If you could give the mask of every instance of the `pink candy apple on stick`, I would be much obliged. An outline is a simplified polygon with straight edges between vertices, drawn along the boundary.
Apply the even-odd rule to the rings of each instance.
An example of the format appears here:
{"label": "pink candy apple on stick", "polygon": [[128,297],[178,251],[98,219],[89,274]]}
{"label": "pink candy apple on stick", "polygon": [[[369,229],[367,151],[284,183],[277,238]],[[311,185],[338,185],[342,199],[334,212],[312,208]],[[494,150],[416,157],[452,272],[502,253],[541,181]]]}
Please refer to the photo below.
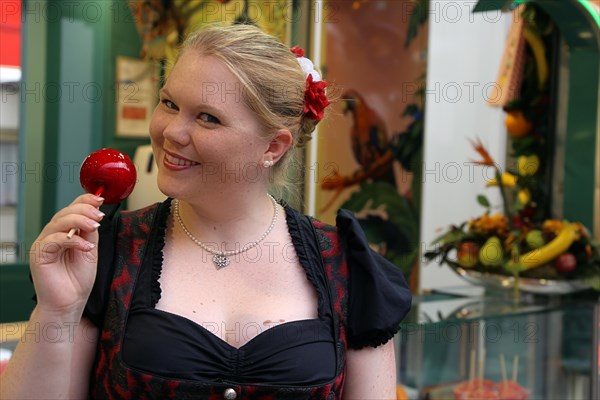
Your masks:
{"label": "pink candy apple on stick", "polygon": [[[81,185],[87,193],[91,193],[104,198],[104,204],[115,204],[124,200],[130,195],[134,188],[137,178],[135,166],[129,157],[125,154],[117,150],[109,148],[103,148],[103,149],[95,151],[86,157],[80,169],[80,181]],[[71,239],[76,232],[76,228],[72,228],[66,236]]]}

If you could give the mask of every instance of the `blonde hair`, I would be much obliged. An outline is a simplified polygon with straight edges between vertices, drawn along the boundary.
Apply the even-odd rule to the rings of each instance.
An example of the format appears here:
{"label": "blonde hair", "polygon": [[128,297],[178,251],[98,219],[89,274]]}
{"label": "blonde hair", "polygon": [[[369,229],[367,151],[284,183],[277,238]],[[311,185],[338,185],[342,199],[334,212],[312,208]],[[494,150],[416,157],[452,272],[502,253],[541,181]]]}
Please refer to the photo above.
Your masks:
{"label": "blonde hair", "polygon": [[288,179],[289,169],[298,167],[295,147],[302,147],[309,140],[317,122],[304,116],[304,98],[306,86],[306,76],[290,49],[276,38],[262,31],[253,25],[236,24],[227,26],[213,26],[194,32],[185,39],[178,57],[187,51],[195,51],[206,56],[212,56],[222,61],[240,81],[243,87],[242,96],[249,107],[258,117],[265,129],[261,134],[267,140],[272,140],[278,129],[287,129],[293,134],[294,144],[270,171],[271,175],[271,188],[279,198],[285,195],[296,197],[295,184]]}

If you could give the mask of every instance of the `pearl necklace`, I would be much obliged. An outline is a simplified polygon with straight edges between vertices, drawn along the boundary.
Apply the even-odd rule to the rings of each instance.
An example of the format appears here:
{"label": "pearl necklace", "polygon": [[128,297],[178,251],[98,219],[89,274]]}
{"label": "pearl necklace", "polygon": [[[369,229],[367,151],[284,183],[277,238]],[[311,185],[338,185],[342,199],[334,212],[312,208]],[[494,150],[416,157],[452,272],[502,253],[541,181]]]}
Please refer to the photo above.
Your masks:
{"label": "pearl necklace", "polygon": [[278,215],[278,209],[276,200],[269,194],[267,194],[272,202],[274,210],[274,214],[270,225],[268,228],[259,239],[246,245],[240,249],[227,251],[216,251],[208,247],[194,236],[187,228],[180,215],[179,208],[179,200],[173,200],[174,215],[179,224],[184,232],[193,242],[204,250],[212,254],[213,254],[213,262],[217,270],[228,266],[230,262],[229,256],[240,254],[249,250],[257,246],[260,242],[264,240],[274,227],[276,223]]}

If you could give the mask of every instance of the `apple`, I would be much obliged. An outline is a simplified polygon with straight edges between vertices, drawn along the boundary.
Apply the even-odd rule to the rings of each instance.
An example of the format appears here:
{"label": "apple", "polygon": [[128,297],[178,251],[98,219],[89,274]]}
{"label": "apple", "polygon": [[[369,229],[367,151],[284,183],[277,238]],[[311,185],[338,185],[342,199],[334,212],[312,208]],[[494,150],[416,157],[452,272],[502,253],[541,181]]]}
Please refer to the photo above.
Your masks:
{"label": "apple", "polygon": [[465,268],[472,268],[478,263],[478,259],[479,247],[476,243],[469,241],[464,242],[460,243],[457,253],[457,260],[458,264]]}
{"label": "apple", "polygon": [[573,271],[576,267],[577,263],[575,256],[571,253],[564,253],[557,257],[554,263],[556,270],[561,273],[569,273]]}
{"label": "apple", "polygon": [[98,193],[105,199],[104,204],[115,204],[127,198],[132,192],[137,180],[137,176],[135,166],[129,157],[125,154],[117,150],[108,148],[95,151],[87,156],[82,165],[80,171],[80,183],[86,192],[94,194]]}
{"label": "apple", "polygon": [[526,242],[531,249],[536,249],[542,247],[545,243],[543,236],[542,231],[538,230],[531,230],[526,236]]}

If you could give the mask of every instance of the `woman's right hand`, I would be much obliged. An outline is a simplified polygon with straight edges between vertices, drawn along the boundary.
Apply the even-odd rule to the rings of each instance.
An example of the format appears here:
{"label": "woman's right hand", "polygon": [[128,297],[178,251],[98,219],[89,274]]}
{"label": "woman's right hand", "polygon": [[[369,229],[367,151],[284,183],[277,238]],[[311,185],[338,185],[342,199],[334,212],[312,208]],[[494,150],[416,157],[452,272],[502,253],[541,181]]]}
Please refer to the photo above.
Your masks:
{"label": "woman's right hand", "polygon": [[[85,194],[77,198],[68,206],[57,212],[52,219],[44,228],[33,244],[30,251],[30,267],[37,298],[37,307],[49,312],[61,314],[81,313],[91,292],[96,276],[98,255],[97,251],[98,239],[97,228],[104,215],[98,208],[104,200],[91,194]],[[67,234],[73,228],[77,228],[79,233],[68,239]]]}

